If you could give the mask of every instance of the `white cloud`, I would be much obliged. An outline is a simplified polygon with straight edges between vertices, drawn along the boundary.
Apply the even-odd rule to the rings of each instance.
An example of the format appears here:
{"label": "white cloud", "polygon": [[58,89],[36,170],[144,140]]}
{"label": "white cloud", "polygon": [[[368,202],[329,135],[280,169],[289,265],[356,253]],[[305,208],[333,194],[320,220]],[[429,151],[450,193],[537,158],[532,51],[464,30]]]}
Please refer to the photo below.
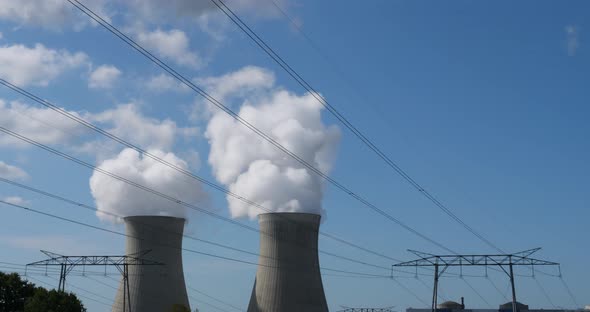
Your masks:
{"label": "white cloud", "polygon": [[183,159],[185,159],[189,165],[189,166],[195,170],[199,169],[201,165],[201,160],[200,155],[197,151],[193,149],[189,149],[189,150],[182,153]]}
{"label": "white cloud", "polygon": [[0,39],[4,38],[3,37],[3,33],[1,31],[0,33]]}
{"label": "white cloud", "polygon": [[[82,16],[78,13],[76,8],[66,1],[58,0],[2,0],[0,3],[0,19],[14,22],[23,25],[39,26],[50,29],[57,30],[67,27],[72,27],[78,30],[88,24],[89,20],[86,16]],[[85,0],[84,4],[104,16],[108,18],[104,11],[104,0]]]}
{"label": "white cloud", "polygon": [[116,67],[112,65],[101,65],[91,72],[89,79],[89,88],[98,89],[107,89],[112,88],[114,83],[117,81],[121,74],[121,71]]}
{"label": "white cloud", "polygon": [[30,201],[29,201],[18,196],[10,196],[2,198],[2,200],[8,203],[15,205],[26,206],[30,205]]}
{"label": "white cloud", "polygon": [[[271,211],[306,212],[322,214],[323,180],[296,161],[289,157],[272,145],[244,127],[225,113],[220,112],[215,114],[209,123],[205,134],[211,145],[209,161],[216,179],[229,187],[231,191],[261,204]],[[247,97],[239,112],[239,116],[246,120],[307,162],[327,174],[330,170],[340,135],[339,129],[335,126],[325,126],[321,119],[322,105],[310,94],[298,95],[282,90],[269,90],[265,98],[258,95],[253,99]],[[228,197],[230,212],[233,217],[247,216],[253,218],[262,212],[232,197]]]}
{"label": "white cloud", "polygon": [[[178,0],[170,0],[166,1],[156,0],[130,0],[126,2],[143,20],[166,19],[175,19],[182,17],[193,19],[197,19],[212,14],[222,14],[220,10],[210,1]],[[262,18],[273,18],[278,16],[279,12],[273,4],[267,0],[226,0],[225,3],[234,11],[242,13],[247,13]],[[286,0],[273,0],[283,7],[287,6]]]}
{"label": "white cloud", "polygon": [[97,122],[107,127],[107,131],[132,142],[146,149],[157,149],[170,150],[178,136],[182,137],[193,138],[199,135],[199,129],[191,127],[180,127],[173,121],[169,119],[165,119],[161,120],[148,117],[142,114],[137,104],[131,103],[118,106],[96,114],[89,114],[88,119],[93,122]]}
{"label": "white cloud", "polygon": [[166,74],[160,74],[149,78],[145,84],[147,88],[151,91],[156,92],[186,92],[190,90],[186,85],[180,82],[176,79]]}
{"label": "white cloud", "polygon": [[190,41],[186,33],[178,29],[173,29],[169,31],[165,31],[158,28],[153,31],[137,31],[137,41],[149,51],[155,51],[156,54],[171,60],[180,65],[189,66],[195,68],[199,68],[202,64],[202,62],[198,55],[190,50]]}
{"label": "white cloud", "polygon": [[[35,107],[16,101],[10,102],[8,105],[4,100],[0,99],[0,123],[3,127],[44,144],[64,144],[69,142],[74,138],[82,134],[87,130],[84,127],[72,120],[48,108]],[[0,146],[7,146],[20,148],[30,146],[29,144],[11,136],[2,134],[0,137]],[[69,111],[70,113],[80,117],[77,112]]]}
{"label": "white cloud", "polygon": [[569,56],[575,56],[576,53],[579,46],[578,31],[577,27],[570,25],[565,28],[567,39],[567,51]]}
{"label": "white cloud", "polygon": [[[114,158],[106,160],[98,167],[137,183],[186,202],[194,204],[206,197],[199,183],[164,165],[131,149],[125,149]],[[187,218],[187,208],[153,194],[143,191],[128,184],[111,178],[95,171],[90,179],[90,188],[98,209],[122,216],[149,215],[160,215]],[[150,150],[149,152],[180,168],[188,170],[188,163],[171,153],[165,153],[159,150]],[[121,221],[104,213],[96,213],[100,219],[114,222]]]}
{"label": "white cloud", "polygon": [[29,85],[46,86],[52,81],[61,75],[63,72],[77,68],[88,63],[86,54],[81,52],[71,53],[65,50],[55,50],[47,48],[41,44],[37,44],[33,47],[29,47],[20,44],[0,46],[0,75],[5,79],[17,85]]}
{"label": "white cloud", "polygon": [[28,178],[29,177],[27,173],[22,169],[18,167],[7,164],[5,162],[1,161],[0,162],[0,177],[8,179],[24,180]]}
{"label": "white cloud", "polygon": [[[10,130],[43,144],[64,146],[75,152],[92,155],[99,159],[108,158],[117,153],[120,147],[118,143],[102,137],[92,140],[94,133],[82,125],[48,108],[31,106],[17,101],[8,103],[0,98],[0,125]],[[133,103],[120,105],[97,113],[67,111],[71,114],[95,124],[109,132],[146,149],[153,148],[167,150],[172,150],[177,139],[193,140],[200,135],[200,130],[195,127],[180,127],[173,121],[169,119],[160,119],[149,117],[142,113],[138,105]],[[9,135],[0,134],[0,147],[26,148],[33,146]]]}
{"label": "white cloud", "polygon": [[[199,85],[203,85],[210,95],[221,102],[225,105],[229,105],[229,101],[234,98],[242,99],[246,96],[251,99],[259,97],[267,94],[269,89],[275,85],[275,78],[274,73],[264,68],[253,66],[247,66],[236,71],[217,77],[211,77],[196,79]],[[191,118],[197,120],[208,120],[218,109],[212,104],[199,96],[196,101],[191,114]]]}
{"label": "white cloud", "polygon": [[221,101],[230,96],[236,96],[243,97],[248,94],[250,97],[254,91],[271,88],[275,83],[275,78],[274,73],[266,69],[255,66],[246,66],[239,70],[217,77],[210,77],[198,80],[205,86],[212,96]]}
{"label": "white cloud", "polygon": [[65,1],[43,0],[4,0],[0,2],[0,18],[13,21],[24,24],[41,25],[47,26],[53,28],[67,20],[72,19],[72,14],[71,9]]}
{"label": "white cloud", "polygon": [[131,7],[142,17],[150,19],[156,19],[166,17],[190,16],[197,17],[216,7],[211,1],[176,0],[171,0],[164,2],[160,0],[130,0],[126,3]]}
{"label": "white cloud", "polygon": [[[129,24],[140,22],[155,25],[169,22],[174,23],[183,18],[195,21],[202,25],[202,20],[206,20],[205,24],[209,24],[213,18],[226,24],[230,22],[211,1],[179,0],[127,0],[123,1],[111,0],[84,0],[84,4],[108,21],[110,21],[115,12],[132,12],[123,15],[128,19]],[[64,0],[1,0],[0,5],[0,19],[16,23],[20,26],[39,26],[47,29],[58,30],[69,28],[79,31],[88,25],[95,25],[88,17],[82,14],[72,5]],[[273,3],[267,0],[226,0],[225,3],[233,10],[241,14],[245,13],[258,18],[275,18],[281,15]],[[288,7],[287,0],[273,0],[284,8]],[[202,29],[206,32],[218,30]]]}

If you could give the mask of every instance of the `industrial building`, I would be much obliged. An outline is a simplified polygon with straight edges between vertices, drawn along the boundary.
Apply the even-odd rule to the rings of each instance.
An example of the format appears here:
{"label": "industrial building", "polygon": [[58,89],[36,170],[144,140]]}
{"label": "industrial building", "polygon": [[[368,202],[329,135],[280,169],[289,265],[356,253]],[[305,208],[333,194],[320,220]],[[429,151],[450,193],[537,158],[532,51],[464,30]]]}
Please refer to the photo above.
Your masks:
{"label": "industrial building", "polygon": [[[436,310],[439,312],[512,312],[512,302],[509,302],[499,305],[498,309],[467,309],[465,306],[464,300],[465,299],[461,298],[461,303],[453,301],[448,301],[438,304]],[[518,302],[516,304],[518,312],[575,312],[581,310],[570,310],[548,309],[529,309],[528,305]],[[408,308],[405,312],[432,312],[432,308]]]}
{"label": "industrial building", "polygon": [[128,277],[129,288],[126,296],[123,280],[121,281],[112,310],[114,312],[151,312],[174,311],[185,311],[190,308],[185,284],[181,248],[185,219],[165,216],[134,216],[124,218],[127,236],[126,247],[126,254],[142,254],[143,258],[161,263],[163,265],[145,266],[133,266],[129,268]]}
{"label": "industrial building", "polygon": [[316,214],[300,213],[270,213],[259,215],[260,233],[260,252],[259,263],[247,312],[327,312],[328,308],[324,292],[320,271],[318,253],[318,234],[321,216]]}

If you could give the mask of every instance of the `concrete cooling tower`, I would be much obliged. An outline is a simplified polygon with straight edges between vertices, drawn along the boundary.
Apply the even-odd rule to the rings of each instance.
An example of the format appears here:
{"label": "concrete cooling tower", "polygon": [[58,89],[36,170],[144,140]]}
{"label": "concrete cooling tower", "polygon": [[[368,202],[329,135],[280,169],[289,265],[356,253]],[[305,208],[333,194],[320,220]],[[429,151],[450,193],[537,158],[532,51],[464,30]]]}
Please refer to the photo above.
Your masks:
{"label": "concrete cooling tower", "polygon": [[116,312],[155,312],[190,311],[189,303],[184,278],[181,249],[182,245],[182,236],[185,220],[181,218],[158,216],[134,216],[124,218],[126,226],[127,239],[126,244],[126,255],[151,250],[140,258],[163,263],[163,265],[129,266],[129,295],[131,306],[131,311],[123,306],[124,286],[121,280],[112,311]]}
{"label": "concrete cooling tower", "polygon": [[259,264],[253,289],[247,312],[327,312],[328,310],[319,268],[318,247],[318,234],[321,216],[315,214],[301,213],[270,213],[259,215],[259,220],[261,235]]}

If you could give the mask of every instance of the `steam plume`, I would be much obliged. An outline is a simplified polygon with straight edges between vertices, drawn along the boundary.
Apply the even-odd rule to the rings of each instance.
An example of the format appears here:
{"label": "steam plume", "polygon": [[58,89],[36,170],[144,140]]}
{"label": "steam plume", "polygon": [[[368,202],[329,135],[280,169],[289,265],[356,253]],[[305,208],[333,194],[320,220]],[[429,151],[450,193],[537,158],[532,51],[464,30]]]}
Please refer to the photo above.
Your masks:
{"label": "steam plume", "polygon": [[[205,136],[209,139],[211,147],[209,162],[216,178],[233,192],[261,204],[273,212],[301,212],[324,214],[321,202],[323,195],[323,181],[315,174],[252,132],[223,112],[218,112],[210,119]],[[332,166],[333,157],[340,137],[340,130],[335,126],[325,126],[321,119],[322,106],[311,94],[297,95],[284,90],[267,90],[266,96],[261,96],[258,91],[254,103],[247,99],[239,111],[239,115],[262,131],[270,135],[279,143],[325,173],[329,172]],[[262,211],[232,197],[227,197],[232,218],[247,216],[254,219]]]}
{"label": "steam plume", "polygon": [[[186,202],[193,203],[204,197],[204,193],[201,188],[199,183],[164,165],[150,158],[144,156],[132,149],[124,149],[116,157],[102,161],[99,167],[107,171],[137,183]],[[94,170],[90,180],[90,188],[98,208],[124,217],[142,215],[169,216],[187,218],[187,212],[185,207],[150,193],[146,192],[126,183],[114,179]],[[187,163],[173,154],[154,149],[148,152],[178,167],[188,170]],[[98,212],[97,216],[102,220],[121,222],[112,216]]]}

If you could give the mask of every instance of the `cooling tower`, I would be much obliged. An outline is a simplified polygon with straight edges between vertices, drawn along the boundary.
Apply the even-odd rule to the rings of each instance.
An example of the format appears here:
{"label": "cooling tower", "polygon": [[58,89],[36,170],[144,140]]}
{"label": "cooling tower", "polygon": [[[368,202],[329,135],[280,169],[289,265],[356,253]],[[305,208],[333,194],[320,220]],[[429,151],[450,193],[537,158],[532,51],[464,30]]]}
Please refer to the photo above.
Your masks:
{"label": "cooling tower", "polygon": [[270,213],[259,215],[259,221],[261,234],[259,263],[252,293],[247,312],[327,312],[328,310],[319,268],[318,247],[318,234],[321,216],[315,214],[299,213]]}
{"label": "cooling tower", "polygon": [[[162,263],[162,265],[129,266],[129,285],[131,312],[155,312],[190,311],[184,277],[181,251],[182,245],[182,236],[185,220],[181,218],[158,216],[134,216],[124,218],[126,226],[127,239],[126,244],[126,255],[151,250],[146,254],[141,256],[141,258]],[[123,281],[121,281],[112,310],[114,312],[129,312],[129,308],[124,308],[123,301],[124,292]]]}

